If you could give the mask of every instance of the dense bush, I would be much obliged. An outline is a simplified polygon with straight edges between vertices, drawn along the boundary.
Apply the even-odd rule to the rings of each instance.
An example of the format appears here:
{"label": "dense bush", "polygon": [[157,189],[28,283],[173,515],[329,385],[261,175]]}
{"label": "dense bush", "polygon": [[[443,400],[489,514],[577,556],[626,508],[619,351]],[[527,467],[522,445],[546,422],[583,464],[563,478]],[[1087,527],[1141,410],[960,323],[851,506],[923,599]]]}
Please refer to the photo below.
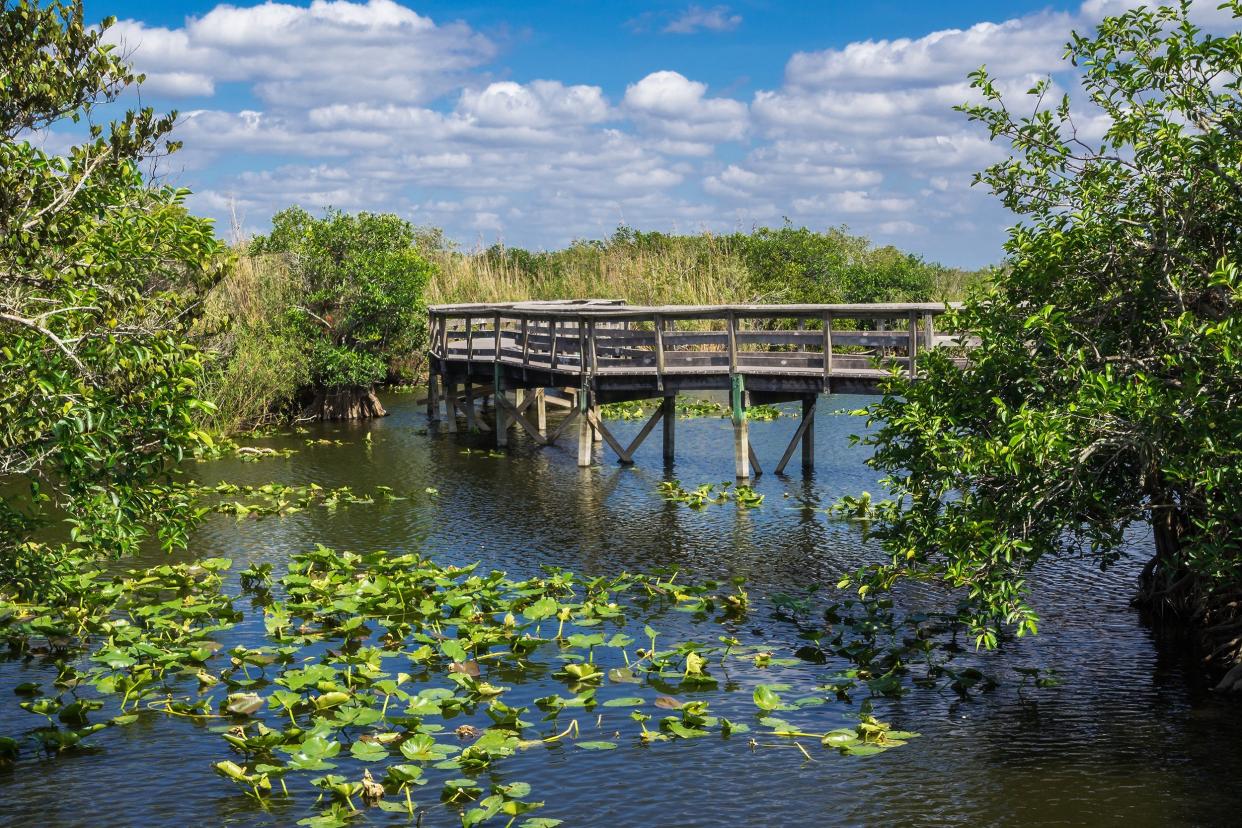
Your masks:
{"label": "dense bush", "polygon": [[68,118],[78,121],[140,79],[101,37],[113,21],[86,28],[80,2],[0,4],[0,425],[0,517],[0,589],[30,595],[49,585],[47,574],[69,555],[68,550],[40,545],[31,534],[55,512],[67,517],[76,547],[89,553],[129,551],[153,533],[169,544],[181,543],[195,511],[168,483],[169,467],[201,439],[191,415],[205,405],[196,398],[201,359],[183,336],[197,294],[216,279],[223,252],[208,221],[189,216],[181,205],[186,192],[145,182],[137,165],[145,157],[177,149],[164,140],[176,115],[158,116],[150,110],[132,111],[111,125],[93,124],[66,155],[51,155],[23,138]]}
{"label": "dense bush", "polygon": [[[328,419],[383,415],[372,388],[392,375],[425,345],[426,325],[425,288],[434,269],[418,248],[429,237],[396,215],[329,211],[319,219],[300,208],[293,207],[274,215],[271,232],[250,240],[238,268],[209,298],[209,319],[199,328],[218,356],[211,386],[221,398],[215,426],[232,428],[261,422],[268,414],[299,411],[303,417]],[[238,395],[237,388],[253,389],[255,393]]]}
{"label": "dense bush", "polygon": [[[985,101],[964,111],[1012,146],[1013,156],[979,176],[1026,222],[1010,230],[1009,263],[992,289],[969,302],[957,320],[982,338],[964,371],[940,355],[928,355],[919,383],[899,382],[877,408],[874,464],[887,473],[902,506],[881,532],[893,561],[878,573],[880,586],[902,577],[942,579],[966,592],[982,641],[993,643],[1000,628],[1034,631],[1038,615],[1028,601],[1027,575],[1045,555],[1084,553],[1106,567],[1121,555],[1129,524],[1145,521],[1154,531],[1155,553],[1143,571],[1138,599],[1146,607],[1227,634],[1212,653],[1227,665],[1241,662],[1242,534],[1242,279],[1238,273],[1242,236],[1242,125],[1242,34],[1214,38],[1194,28],[1185,7],[1133,11],[1105,20],[1092,36],[1075,36],[1067,52],[1081,71],[1085,96],[1106,117],[1109,128],[1096,146],[1081,141],[1067,99],[1019,119],[983,70],[973,78]],[[1031,92],[1040,101],[1052,91],[1047,81]],[[1232,681],[1242,687],[1242,667]]]}

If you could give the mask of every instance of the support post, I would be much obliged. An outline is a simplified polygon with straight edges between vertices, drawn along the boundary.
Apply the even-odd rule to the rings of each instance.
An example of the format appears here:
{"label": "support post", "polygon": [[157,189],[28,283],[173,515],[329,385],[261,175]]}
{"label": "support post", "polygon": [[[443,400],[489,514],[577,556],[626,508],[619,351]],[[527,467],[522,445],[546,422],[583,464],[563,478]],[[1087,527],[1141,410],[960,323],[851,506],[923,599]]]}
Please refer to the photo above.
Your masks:
{"label": "support post", "polygon": [[469,379],[465,382],[464,399],[465,411],[468,429],[473,432],[478,430],[474,400],[473,384]]}
{"label": "support post", "polygon": [[662,400],[661,405],[663,416],[663,458],[666,464],[673,463],[675,455],[676,402],[676,395],[665,395]]}
{"label": "support post", "polygon": [[589,416],[591,405],[589,389],[584,387],[577,390],[578,422],[579,427],[578,438],[578,467],[587,467],[591,466],[591,457],[593,442],[593,430]]}
{"label": "support post", "polygon": [[802,400],[802,421],[803,428],[801,452],[802,467],[805,472],[814,469],[815,438],[815,419],[817,399],[809,395]]}
{"label": "support post", "polygon": [[428,378],[426,411],[429,421],[435,421],[439,420],[438,379],[436,372],[429,368]]}
{"label": "support post", "polygon": [[536,396],[534,404],[536,412],[536,426],[540,434],[547,435],[547,416],[546,389],[540,388],[534,391]]}
{"label": "support post", "polygon": [[444,385],[445,391],[446,427],[447,432],[452,433],[457,433],[457,426],[456,383],[449,380],[446,372]]}
{"label": "support post", "polygon": [[496,443],[497,447],[506,447],[508,442],[508,427],[506,406],[500,402],[505,395],[503,377],[503,367],[500,362],[496,361],[493,366],[493,391],[496,397],[495,414],[495,423]]}
{"label": "support post", "polygon": [[750,479],[750,451],[748,437],[748,422],[746,416],[744,378],[742,374],[734,373],[731,377],[731,399],[732,419],[734,435],[735,463],[736,478],[741,479]]}

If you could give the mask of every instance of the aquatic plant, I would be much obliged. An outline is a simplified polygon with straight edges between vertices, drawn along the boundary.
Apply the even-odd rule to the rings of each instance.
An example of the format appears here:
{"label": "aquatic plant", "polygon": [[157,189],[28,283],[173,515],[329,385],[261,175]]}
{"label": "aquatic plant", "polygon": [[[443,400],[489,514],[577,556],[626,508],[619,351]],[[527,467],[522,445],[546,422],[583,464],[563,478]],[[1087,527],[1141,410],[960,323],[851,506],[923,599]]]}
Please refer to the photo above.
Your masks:
{"label": "aquatic plant", "polygon": [[709,505],[726,503],[732,500],[741,508],[752,508],[761,505],[765,497],[748,485],[742,484],[735,485],[728,481],[718,484],[706,483],[689,490],[685,489],[678,480],[660,482],[658,489],[667,501],[683,503],[693,509],[701,509]]}
{"label": "aquatic plant", "polygon": [[[705,692],[727,692],[720,680],[727,671],[770,670],[803,662],[723,634],[716,643],[670,642],[646,620],[676,609],[704,623],[744,620],[751,604],[742,582],[682,584],[677,571],[589,578],[553,568],[521,581],[471,566],[441,565],[417,553],[335,551],[322,546],[291,556],[285,575],[273,580],[271,565],[255,564],[238,574],[263,619],[261,637],[224,647],[218,642],[242,617],[223,588],[230,561],[219,559],[159,566],[118,575],[86,570],[64,585],[76,600],[49,606],[0,604],[0,633],[16,653],[43,653],[57,662],[55,686],[23,685],[23,707],[40,721],[21,738],[0,743],[8,762],[30,741],[49,754],[86,748],[93,733],[158,714],[202,722],[219,732],[223,754],[210,768],[263,808],[275,797],[318,802],[303,826],[343,825],[370,807],[414,816],[427,808],[450,808],[465,826],[521,817],[543,806],[522,781],[495,781],[510,756],[561,742],[585,756],[633,745],[744,734],[787,707],[773,688],[752,724],[715,716]],[[864,717],[849,744],[826,732],[821,744],[856,755],[896,746],[904,739],[878,722]],[[564,689],[526,704],[507,701],[513,684],[552,675]],[[826,704],[836,695],[815,689],[794,700],[792,710]],[[771,727],[773,734],[803,738],[802,729]],[[527,817],[524,826],[554,825]]]}

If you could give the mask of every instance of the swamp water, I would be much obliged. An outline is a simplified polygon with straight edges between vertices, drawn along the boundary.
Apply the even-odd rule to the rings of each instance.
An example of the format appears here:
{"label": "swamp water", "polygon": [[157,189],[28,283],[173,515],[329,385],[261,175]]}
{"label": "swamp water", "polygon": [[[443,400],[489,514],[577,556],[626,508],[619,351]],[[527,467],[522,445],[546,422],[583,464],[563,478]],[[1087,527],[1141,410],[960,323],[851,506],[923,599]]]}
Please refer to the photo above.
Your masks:
{"label": "swamp water", "polygon": [[[707,658],[718,687],[596,681],[598,708],[564,708],[552,722],[533,700],[551,695],[572,696],[554,645],[544,645],[528,675],[483,666],[482,678],[511,689],[499,698],[512,707],[527,707],[525,739],[554,735],[577,720],[576,734],[500,758],[475,773],[426,771],[427,786],[410,788],[425,825],[458,825],[460,809],[439,802],[443,779],[469,777],[487,794],[493,785],[530,784],[526,801],[547,803],[514,823],[538,817],[591,826],[1082,824],[1103,825],[1236,824],[1242,797],[1242,705],[1205,692],[1173,647],[1159,644],[1126,603],[1147,542],[1138,539],[1134,554],[1106,575],[1069,561],[1037,573],[1042,634],[972,660],[1001,686],[963,698],[945,685],[873,701],[876,718],[922,736],[874,756],[847,756],[803,738],[811,759],[759,723],[753,688],[774,684],[785,701],[812,696],[841,665],[802,662],[758,668],[751,657]],[[735,589],[728,579],[743,576],[751,605],[743,621],[653,606],[628,613],[633,654],[648,624],[661,634],[657,649],[690,640],[717,647],[721,636],[784,661],[804,644],[795,626],[772,618],[772,598],[823,583],[814,607],[836,600],[831,584],[875,555],[854,524],[824,514],[836,497],[877,487],[862,450],[847,443],[863,422],[845,415],[818,417],[814,476],[759,477],[753,486],[766,499],[753,509],[726,502],[696,510],[661,497],[659,483],[676,476],[688,488],[730,477],[732,444],[727,421],[703,418],[678,422],[676,466],[665,472],[656,434],[637,452],[637,467],[621,468],[601,445],[602,465],[578,470],[572,440],[541,450],[517,435],[505,456],[493,456],[488,435],[449,435],[428,424],[411,394],[384,399],[392,416],[373,423],[324,427],[309,436],[329,441],[307,446],[305,435],[260,441],[295,454],[247,463],[232,458],[198,465],[190,474],[202,483],[342,486],[364,496],[386,486],[405,499],[309,507],[295,514],[258,519],[212,514],[190,542],[196,556],[232,558],[225,589],[236,596],[241,569],[269,563],[277,583],[293,555],[322,545],[339,550],[421,552],[442,566],[479,563],[478,574],[501,569],[513,580],[536,577],[546,565],[589,576],[679,568],[678,584],[720,581],[719,596]],[[266,811],[211,767],[222,760],[242,761],[219,736],[230,720],[197,720],[148,712],[131,725],[103,730],[87,740],[99,750],[44,759],[28,746],[15,766],[0,770],[0,826],[288,825],[318,813],[308,779],[331,772],[356,781],[362,769],[407,761],[395,751],[382,763],[364,763],[342,750],[331,769],[287,776],[292,802],[273,795]],[[718,724],[704,737],[641,743],[639,731],[678,711],[654,706],[658,695],[709,701],[709,715],[751,727],[723,738]],[[0,662],[0,734],[19,734],[38,724],[11,690],[22,683],[52,678],[36,662]],[[850,703],[837,700],[774,714],[813,734],[855,725],[867,690],[859,688]],[[243,595],[233,601],[245,620],[217,637],[227,647],[265,645],[262,610]],[[750,436],[766,466],[779,456],[797,420],[752,423]],[[476,711],[446,718],[439,742],[468,747],[452,735],[459,724],[489,725],[485,700]],[[1055,668],[1060,686],[1034,689],[1015,668]],[[406,824],[408,816],[370,808],[350,824]],[[619,650],[596,646],[591,653],[604,669],[623,664]],[[638,431],[641,422],[611,422],[622,443]],[[604,706],[604,700],[643,697],[644,707]],[[852,408],[866,398],[839,397],[821,408]],[[124,567],[156,565],[166,559],[154,554]],[[579,742],[616,744],[615,749],[583,750]],[[628,715],[635,708],[652,716],[642,725]],[[429,684],[453,688],[436,669]],[[578,633],[617,631],[608,623]]]}

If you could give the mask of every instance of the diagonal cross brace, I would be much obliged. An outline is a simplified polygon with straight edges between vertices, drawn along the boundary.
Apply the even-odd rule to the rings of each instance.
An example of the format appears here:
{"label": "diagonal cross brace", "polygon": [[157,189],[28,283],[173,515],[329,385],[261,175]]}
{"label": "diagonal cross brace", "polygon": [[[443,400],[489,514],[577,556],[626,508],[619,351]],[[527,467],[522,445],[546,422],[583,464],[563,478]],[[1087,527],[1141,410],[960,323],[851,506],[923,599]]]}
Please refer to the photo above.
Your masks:
{"label": "diagonal cross brace", "polygon": [[796,447],[802,439],[808,428],[813,424],[816,404],[812,403],[809,409],[803,413],[801,421],[775,470],[776,475],[783,474],[785,468],[792,456]]}

